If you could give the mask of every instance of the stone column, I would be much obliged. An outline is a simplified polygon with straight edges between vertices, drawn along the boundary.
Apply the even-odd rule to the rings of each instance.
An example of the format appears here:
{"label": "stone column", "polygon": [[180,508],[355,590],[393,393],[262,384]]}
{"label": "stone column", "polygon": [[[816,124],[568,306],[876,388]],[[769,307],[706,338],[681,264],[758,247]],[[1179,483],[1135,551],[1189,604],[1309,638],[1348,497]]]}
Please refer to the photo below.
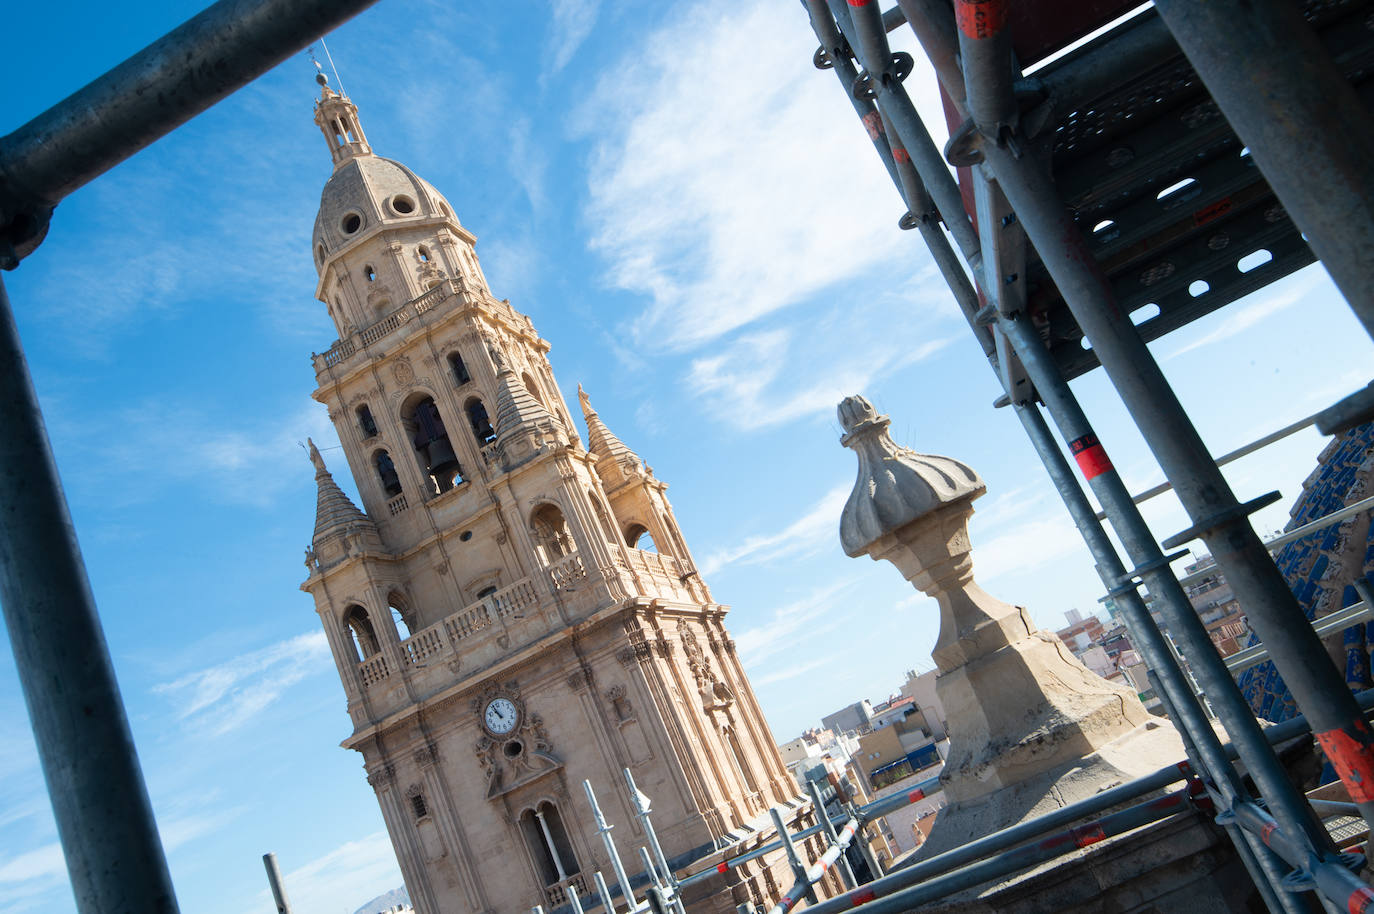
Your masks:
{"label": "stone column", "polygon": [[1053,633],[1038,632],[1025,609],[994,598],[975,583],[967,523],[973,512],[972,502],[987,490],[973,469],[951,458],[919,454],[894,444],[887,431],[889,420],[858,395],[841,402],[838,415],[846,433],[841,442],[859,455],[858,479],[841,516],[841,542],[847,554],[892,562],[914,586],[936,600],[940,611],[940,633],[933,655],[939,670],[935,688],[947,712],[951,747],[941,778],[948,802],[921,854],[927,856],[1150,772],[1185,756],[1175,731],[1152,720],[1132,691],[1109,682],[1084,667]]}

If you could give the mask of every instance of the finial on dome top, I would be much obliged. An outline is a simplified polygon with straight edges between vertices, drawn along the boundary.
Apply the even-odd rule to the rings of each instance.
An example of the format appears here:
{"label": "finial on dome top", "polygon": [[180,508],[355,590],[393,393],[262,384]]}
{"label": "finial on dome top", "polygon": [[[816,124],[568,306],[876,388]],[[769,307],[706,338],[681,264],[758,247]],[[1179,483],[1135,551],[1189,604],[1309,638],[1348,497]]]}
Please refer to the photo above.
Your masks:
{"label": "finial on dome top", "polygon": [[590,399],[580,382],[578,384],[578,393],[579,401],[584,411],[591,410]]}
{"label": "finial on dome top", "polygon": [[842,512],[840,529],[842,546],[851,557],[863,554],[880,538],[956,502],[970,502],[985,493],[985,486],[979,475],[966,464],[948,457],[920,454],[896,444],[888,434],[889,418],[879,413],[864,397],[856,395],[845,399],[838,406],[838,417],[846,432],[840,442],[856,452],[859,464],[856,483]]}

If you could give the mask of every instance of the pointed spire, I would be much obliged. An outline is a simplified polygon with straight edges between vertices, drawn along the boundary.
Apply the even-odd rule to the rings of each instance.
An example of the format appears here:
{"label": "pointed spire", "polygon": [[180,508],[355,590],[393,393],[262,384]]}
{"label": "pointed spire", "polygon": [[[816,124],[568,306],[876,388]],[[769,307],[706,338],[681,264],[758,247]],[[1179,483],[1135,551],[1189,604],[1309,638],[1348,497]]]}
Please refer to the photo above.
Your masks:
{"label": "pointed spire", "polygon": [[337,94],[328,85],[328,79],[322,70],[317,73],[316,80],[321,87],[321,98],[316,102],[314,119],[324,134],[335,168],[356,157],[373,154],[361,127],[356,107],[347,96]]}
{"label": "pointed spire", "polygon": [[555,422],[553,417],[543,405],[536,400],[499,351],[492,348],[490,352],[498,372],[498,387],[495,400],[496,408],[494,427],[499,441],[522,426]]}
{"label": "pointed spire", "polygon": [[309,457],[316,470],[315,479],[318,487],[316,520],[312,541],[318,547],[321,540],[332,534],[360,525],[376,533],[375,525],[348,497],[339,487],[329,472],[319,451],[312,439],[307,438]]}
{"label": "pointed spire", "polygon": [[578,391],[579,399],[588,430],[588,451],[597,458],[596,467],[604,485],[609,489],[617,488],[620,482],[632,475],[643,475],[643,463],[640,457],[611,432],[591,405],[589,396],[579,382]]}

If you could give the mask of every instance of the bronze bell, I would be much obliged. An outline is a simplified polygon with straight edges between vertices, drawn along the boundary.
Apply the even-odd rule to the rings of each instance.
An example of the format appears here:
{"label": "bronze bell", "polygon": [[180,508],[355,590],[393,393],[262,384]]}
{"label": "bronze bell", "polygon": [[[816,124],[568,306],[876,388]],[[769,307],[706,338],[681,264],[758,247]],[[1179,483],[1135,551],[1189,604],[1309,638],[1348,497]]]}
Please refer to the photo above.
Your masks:
{"label": "bronze bell", "polygon": [[429,442],[425,449],[428,471],[438,483],[442,492],[452,486],[455,477],[459,472],[459,462],[447,436],[442,436]]}

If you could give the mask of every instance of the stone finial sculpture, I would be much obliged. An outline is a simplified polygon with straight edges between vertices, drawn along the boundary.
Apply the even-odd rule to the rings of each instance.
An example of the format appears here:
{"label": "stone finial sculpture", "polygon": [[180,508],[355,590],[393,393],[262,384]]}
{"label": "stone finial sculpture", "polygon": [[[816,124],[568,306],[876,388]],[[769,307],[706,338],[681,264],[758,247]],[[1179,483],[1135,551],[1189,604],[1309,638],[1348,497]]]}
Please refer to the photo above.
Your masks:
{"label": "stone finial sculpture", "polygon": [[[950,804],[941,813],[923,857],[1168,764],[1181,749],[1172,731],[1154,724],[1134,693],[1100,678],[1081,664],[1055,635],[1039,632],[1025,610],[992,597],[975,583],[968,527],[973,501],[987,490],[976,471],[952,458],[919,454],[895,444],[888,433],[889,420],[860,395],[840,403],[838,412],[845,434],[841,442],[858,454],[858,477],[841,516],[840,535],[846,554],[891,561],[913,585],[936,600],[940,609],[940,632],[933,655],[939,670],[937,693],[947,713],[951,744],[941,779]],[[1148,746],[1124,745],[1147,733]]]}

